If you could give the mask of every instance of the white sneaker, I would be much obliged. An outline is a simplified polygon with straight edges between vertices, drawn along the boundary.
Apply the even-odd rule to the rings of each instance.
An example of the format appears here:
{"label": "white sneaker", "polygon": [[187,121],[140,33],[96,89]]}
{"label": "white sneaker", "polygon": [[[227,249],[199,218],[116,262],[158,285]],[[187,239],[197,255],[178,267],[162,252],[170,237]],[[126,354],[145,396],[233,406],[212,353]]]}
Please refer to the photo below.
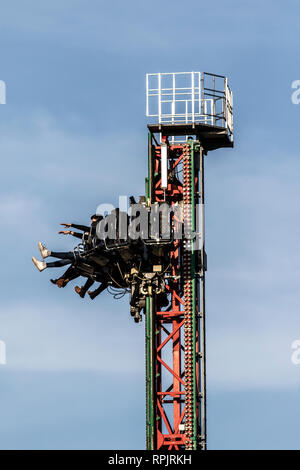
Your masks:
{"label": "white sneaker", "polygon": [[32,260],[35,265],[40,272],[44,270],[47,267],[45,262],[37,260],[35,257],[32,257]]}
{"label": "white sneaker", "polygon": [[45,245],[44,245],[40,242],[38,242],[38,247],[40,251],[41,255],[43,259],[49,257],[47,256],[51,256],[51,251],[48,250]]}

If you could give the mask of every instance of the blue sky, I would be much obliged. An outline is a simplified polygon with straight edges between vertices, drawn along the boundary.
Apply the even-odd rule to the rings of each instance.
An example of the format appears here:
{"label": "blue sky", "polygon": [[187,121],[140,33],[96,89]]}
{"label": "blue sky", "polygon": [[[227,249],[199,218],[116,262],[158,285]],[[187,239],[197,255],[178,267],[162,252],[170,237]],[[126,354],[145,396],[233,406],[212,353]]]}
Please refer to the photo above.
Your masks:
{"label": "blue sky", "polygon": [[37,273],[30,258],[38,253],[36,244],[40,239],[54,249],[72,248],[72,240],[57,236],[60,222],[87,222],[100,202],[116,202],[119,194],[143,195],[146,164],[145,72],[198,70],[227,75],[234,95],[235,148],[211,152],[206,159],[206,221],[208,261],[207,288],[208,410],[209,448],[299,448],[300,367],[291,363],[291,342],[300,338],[300,235],[299,141],[300,107],[291,103],[291,82],[300,78],[298,55],[300,4],[296,1],[216,1],[211,4],[191,0],[185,10],[180,1],[89,1],[71,0],[45,2],[12,0],[1,5],[0,28],[1,59],[0,78],[7,84],[7,105],[0,105],[0,214],[2,241],[0,324],[0,338],[7,344],[7,365],[0,367],[0,448],[22,448],[144,448],[144,325],[135,325],[130,318],[127,299],[116,301],[106,293],[93,302],[83,301],[74,293],[73,286],[60,291],[49,283],[52,272]]}

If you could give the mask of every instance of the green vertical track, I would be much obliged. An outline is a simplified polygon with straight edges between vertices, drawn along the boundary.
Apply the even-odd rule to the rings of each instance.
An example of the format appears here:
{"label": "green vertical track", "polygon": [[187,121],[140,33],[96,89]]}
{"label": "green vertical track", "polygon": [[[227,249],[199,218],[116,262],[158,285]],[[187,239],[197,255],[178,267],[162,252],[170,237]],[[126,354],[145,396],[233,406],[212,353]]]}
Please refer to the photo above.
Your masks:
{"label": "green vertical track", "polygon": [[154,307],[154,297],[146,296],[146,314],[145,318],[146,328],[146,440],[147,450],[155,450],[155,413],[154,404],[155,403],[154,388],[155,373],[154,366],[154,342],[155,330]]}
{"label": "green vertical track", "polygon": [[[197,398],[196,375],[196,286],[195,263],[195,251],[194,244],[192,241],[191,262],[192,290],[192,352],[193,368],[192,366],[193,374],[193,434],[192,438],[193,444],[193,449],[196,450],[197,448]],[[192,205],[191,209],[192,213],[191,224],[191,230],[195,233],[196,229],[195,222],[195,141],[189,141],[191,158],[191,199]]]}
{"label": "green vertical track", "polygon": [[[146,442],[147,450],[155,450],[155,367],[154,363],[155,357],[155,319],[154,317],[155,313],[154,304],[155,300],[153,296],[146,296],[146,310],[145,314],[146,334],[145,355],[146,353]],[[146,179],[146,199],[148,204],[153,202],[153,158],[152,135],[149,131],[148,136],[148,176]]]}

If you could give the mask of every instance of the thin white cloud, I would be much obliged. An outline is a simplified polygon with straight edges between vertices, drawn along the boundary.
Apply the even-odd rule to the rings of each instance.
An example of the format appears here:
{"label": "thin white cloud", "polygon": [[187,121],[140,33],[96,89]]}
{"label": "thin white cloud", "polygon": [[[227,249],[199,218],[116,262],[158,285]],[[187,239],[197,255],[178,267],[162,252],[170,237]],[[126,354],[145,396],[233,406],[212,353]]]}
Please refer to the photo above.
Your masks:
{"label": "thin white cloud", "polygon": [[[112,135],[89,135],[70,132],[58,127],[54,117],[46,112],[40,111],[27,117],[25,129],[21,121],[2,126],[0,148],[1,154],[6,156],[6,163],[5,174],[14,174],[12,185],[19,184],[21,190],[29,191],[31,187],[29,183],[38,181],[46,188],[53,188],[54,193],[64,190],[78,192],[77,188],[83,192],[96,185],[101,196],[113,188],[117,191],[121,187],[124,195],[125,187],[123,173],[128,167],[129,162],[135,163],[132,170],[127,172],[126,182],[134,182],[134,170],[144,168],[138,153],[144,150],[144,141],[142,137],[133,133],[119,134],[117,142]],[[134,148],[131,142],[135,143]]]}
{"label": "thin white cloud", "polygon": [[142,326],[133,324],[128,311],[127,303],[117,305],[104,299],[104,304],[98,299],[98,305],[87,304],[89,298],[84,302],[79,299],[77,305],[73,302],[69,307],[66,301],[60,303],[59,296],[67,293],[53,289],[53,301],[20,301],[2,304],[0,311],[1,324],[0,337],[6,343],[7,357],[7,363],[6,368],[10,370],[20,369],[29,370],[93,370],[114,373],[122,372],[137,373],[142,369],[144,364],[143,351],[144,336]]}
{"label": "thin white cloud", "polygon": [[208,382],[211,389],[233,390],[242,389],[278,389],[300,387],[300,367],[295,366],[291,361],[292,353],[292,340],[300,338],[300,320],[297,325],[289,323],[285,325],[283,319],[288,317],[288,313],[284,316],[277,318],[273,324],[264,318],[264,309],[260,308],[261,321],[258,321],[254,310],[254,320],[251,328],[251,322],[249,318],[241,324],[235,325],[229,320],[227,325],[209,329],[208,356]]}

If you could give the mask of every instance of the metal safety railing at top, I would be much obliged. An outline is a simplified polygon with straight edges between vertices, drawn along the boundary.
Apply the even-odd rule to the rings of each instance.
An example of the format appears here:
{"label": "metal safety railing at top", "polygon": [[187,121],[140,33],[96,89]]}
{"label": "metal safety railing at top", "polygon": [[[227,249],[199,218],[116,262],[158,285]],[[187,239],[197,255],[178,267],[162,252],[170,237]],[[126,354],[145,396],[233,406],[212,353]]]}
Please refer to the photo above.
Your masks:
{"label": "metal safety railing at top", "polygon": [[219,127],[227,130],[229,138],[233,141],[233,100],[232,93],[228,85],[227,78],[223,76],[204,72],[179,72],[175,73],[155,73],[146,75],[146,116],[158,119],[158,124],[191,124],[196,123]]}

